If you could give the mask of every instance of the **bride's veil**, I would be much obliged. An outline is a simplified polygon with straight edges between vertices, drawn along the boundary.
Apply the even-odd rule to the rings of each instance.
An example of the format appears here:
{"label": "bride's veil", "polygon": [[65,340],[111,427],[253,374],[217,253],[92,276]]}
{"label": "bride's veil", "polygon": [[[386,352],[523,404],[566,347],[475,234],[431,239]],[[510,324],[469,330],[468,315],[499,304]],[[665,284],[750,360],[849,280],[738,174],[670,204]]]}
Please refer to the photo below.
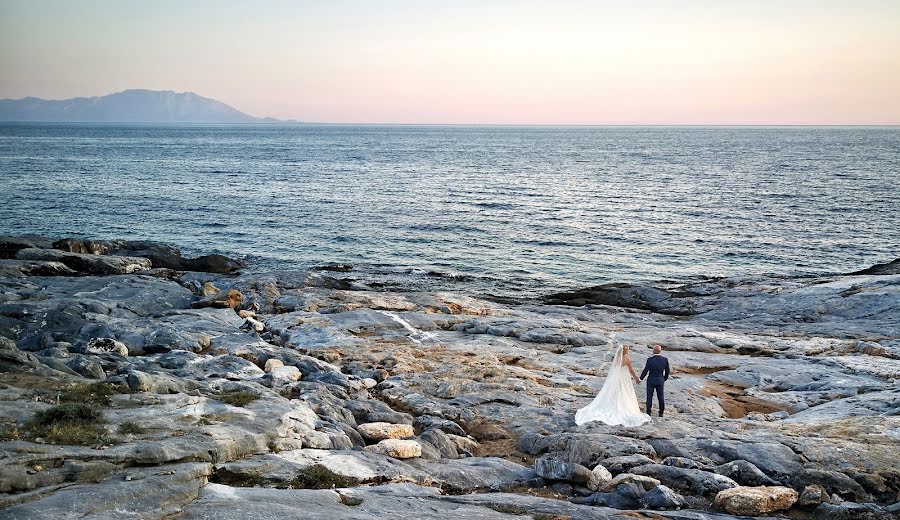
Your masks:
{"label": "bride's veil", "polygon": [[616,349],[611,362],[609,366],[607,378],[619,377],[620,373],[624,367],[623,363],[624,349],[624,345],[619,345]]}

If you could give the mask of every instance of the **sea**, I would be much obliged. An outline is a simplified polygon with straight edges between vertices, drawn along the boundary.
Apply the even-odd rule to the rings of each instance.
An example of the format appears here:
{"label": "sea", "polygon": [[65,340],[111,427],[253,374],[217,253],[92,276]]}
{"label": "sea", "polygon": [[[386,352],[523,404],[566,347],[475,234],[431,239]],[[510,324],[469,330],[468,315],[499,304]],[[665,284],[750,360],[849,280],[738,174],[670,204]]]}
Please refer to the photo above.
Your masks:
{"label": "sea", "polygon": [[0,124],[0,234],[37,234],[55,237],[146,239],[172,243],[191,255],[217,252],[243,258],[251,270],[300,269],[348,263],[353,269],[338,276],[396,290],[444,290],[500,298],[527,297],[612,282],[688,281],[705,277],[769,274],[787,276],[829,275],[856,270],[900,257],[900,127],[548,127],[492,126],[216,125]]}

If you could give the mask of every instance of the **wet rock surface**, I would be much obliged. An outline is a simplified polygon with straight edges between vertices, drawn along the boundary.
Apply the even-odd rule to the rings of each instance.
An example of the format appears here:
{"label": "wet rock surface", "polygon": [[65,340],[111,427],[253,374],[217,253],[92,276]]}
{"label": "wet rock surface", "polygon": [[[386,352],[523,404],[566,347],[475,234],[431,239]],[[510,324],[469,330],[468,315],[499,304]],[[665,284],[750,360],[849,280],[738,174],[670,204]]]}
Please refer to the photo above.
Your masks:
{"label": "wet rock surface", "polygon": [[[49,240],[36,237],[0,238],[0,516],[14,518],[116,517],[165,518],[222,518],[306,514],[321,518],[422,517],[514,518],[520,515],[579,518],[733,518],[733,514],[766,515],[785,510],[795,518],[889,518],[900,491],[896,455],[900,448],[900,278],[885,266],[870,274],[796,279],[753,277],[653,286],[613,285],[549,297],[547,302],[498,303],[452,293],[387,292],[329,277],[327,271],[233,274],[239,263],[213,258],[201,262],[207,272],[191,272],[177,249],[151,242]],[[654,342],[663,345],[674,371],[666,387],[667,413],[638,429],[574,423],[574,411],[590,402],[601,386],[615,344],[630,343],[634,365],[641,368]]]}

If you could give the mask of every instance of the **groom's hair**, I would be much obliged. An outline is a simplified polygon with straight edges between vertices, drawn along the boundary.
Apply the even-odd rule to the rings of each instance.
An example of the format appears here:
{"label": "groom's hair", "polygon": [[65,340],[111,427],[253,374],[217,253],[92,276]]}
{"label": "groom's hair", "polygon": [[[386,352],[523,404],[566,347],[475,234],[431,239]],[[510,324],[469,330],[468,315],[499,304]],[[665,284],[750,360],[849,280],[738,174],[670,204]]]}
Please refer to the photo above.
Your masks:
{"label": "groom's hair", "polygon": [[653,353],[656,354],[660,354],[662,351],[662,346],[658,344],[655,344],[653,347]]}

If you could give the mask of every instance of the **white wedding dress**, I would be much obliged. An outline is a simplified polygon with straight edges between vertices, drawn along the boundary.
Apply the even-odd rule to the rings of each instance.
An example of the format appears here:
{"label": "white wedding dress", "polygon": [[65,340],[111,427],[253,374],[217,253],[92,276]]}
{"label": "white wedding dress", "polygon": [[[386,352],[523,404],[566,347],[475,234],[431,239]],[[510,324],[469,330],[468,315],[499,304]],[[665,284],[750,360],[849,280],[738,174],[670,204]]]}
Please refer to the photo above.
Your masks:
{"label": "white wedding dress", "polygon": [[599,393],[589,405],[577,411],[575,417],[577,426],[593,421],[599,421],[609,425],[619,425],[629,427],[639,426],[651,420],[647,414],[641,412],[628,368],[623,362],[623,348],[619,347],[616,352],[605,381]]}

